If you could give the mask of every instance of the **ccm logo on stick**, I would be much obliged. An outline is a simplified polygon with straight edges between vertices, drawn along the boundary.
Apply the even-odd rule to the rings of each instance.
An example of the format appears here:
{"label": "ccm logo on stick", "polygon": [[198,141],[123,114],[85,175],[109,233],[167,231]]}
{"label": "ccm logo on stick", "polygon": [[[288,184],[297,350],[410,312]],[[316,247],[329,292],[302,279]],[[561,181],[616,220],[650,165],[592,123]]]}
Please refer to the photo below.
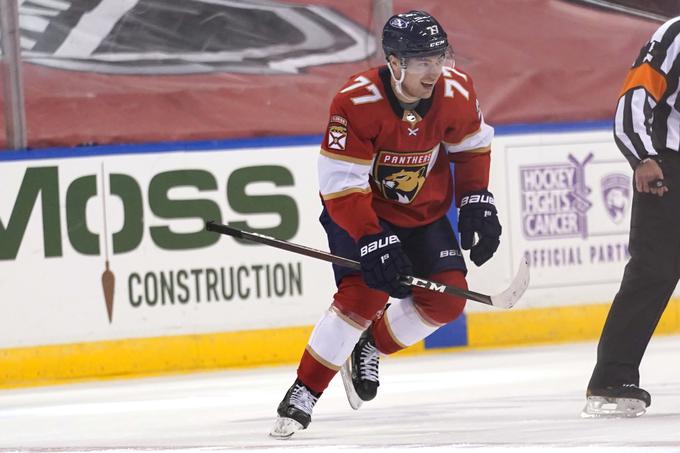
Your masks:
{"label": "ccm logo on stick", "polygon": [[446,289],[446,285],[442,284],[438,284],[430,281],[417,278],[413,278],[410,283],[411,285],[437,292],[444,293]]}
{"label": "ccm logo on stick", "polygon": [[374,241],[360,248],[360,254],[362,257],[374,251],[392,244],[399,243],[399,238],[395,235],[391,235],[391,236]]}

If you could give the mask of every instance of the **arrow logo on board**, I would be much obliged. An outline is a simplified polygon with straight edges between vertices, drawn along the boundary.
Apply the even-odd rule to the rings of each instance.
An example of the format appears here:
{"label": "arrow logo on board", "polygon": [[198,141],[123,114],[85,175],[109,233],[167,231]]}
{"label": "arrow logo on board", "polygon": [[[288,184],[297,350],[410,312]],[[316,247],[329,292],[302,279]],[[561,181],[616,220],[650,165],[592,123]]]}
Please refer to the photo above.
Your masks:
{"label": "arrow logo on board", "polygon": [[115,276],[109,267],[108,242],[106,208],[105,174],[104,167],[104,163],[101,164],[102,182],[102,198],[104,241],[105,263],[105,269],[101,276],[101,280],[109,323],[112,323],[114,298]]}

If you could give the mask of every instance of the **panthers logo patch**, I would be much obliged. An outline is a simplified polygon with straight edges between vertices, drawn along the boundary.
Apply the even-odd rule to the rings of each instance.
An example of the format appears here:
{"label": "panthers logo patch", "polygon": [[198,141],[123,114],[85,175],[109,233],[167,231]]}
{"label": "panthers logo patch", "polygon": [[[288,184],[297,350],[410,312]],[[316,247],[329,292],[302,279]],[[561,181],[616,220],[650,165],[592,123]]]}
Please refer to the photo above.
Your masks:
{"label": "panthers logo patch", "polygon": [[404,204],[410,204],[415,198],[425,182],[428,168],[433,156],[432,150],[419,153],[400,153],[389,151],[380,151],[374,167],[373,176],[385,198]]}

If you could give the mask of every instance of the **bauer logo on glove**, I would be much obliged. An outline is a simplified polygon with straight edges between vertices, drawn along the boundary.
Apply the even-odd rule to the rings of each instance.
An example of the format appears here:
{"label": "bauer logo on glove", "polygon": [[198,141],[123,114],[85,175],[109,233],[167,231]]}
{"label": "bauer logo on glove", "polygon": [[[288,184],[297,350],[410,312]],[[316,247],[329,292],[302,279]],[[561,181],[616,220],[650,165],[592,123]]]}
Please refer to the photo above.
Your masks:
{"label": "bauer logo on glove", "polygon": [[381,237],[377,240],[375,240],[361,247],[360,254],[362,257],[368,254],[377,250],[400,242],[398,237],[393,234],[387,237]]}
{"label": "bauer logo on glove", "polygon": [[461,201],[461,208],[469,203],[471,204],[480,203],[488,203],[495,206],[495,200],[493,196],[488,192],[485,194],[481,193],[477,193],[469,195],[464,196]]}

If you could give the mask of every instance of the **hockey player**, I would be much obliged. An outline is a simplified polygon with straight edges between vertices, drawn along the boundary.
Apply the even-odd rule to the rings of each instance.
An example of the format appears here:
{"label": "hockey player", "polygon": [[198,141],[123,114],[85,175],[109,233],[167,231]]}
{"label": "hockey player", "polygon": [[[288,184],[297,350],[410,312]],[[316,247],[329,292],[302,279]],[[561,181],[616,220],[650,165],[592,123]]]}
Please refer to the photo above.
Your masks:
{"label": "hockey player", "polygon": [[[470,76],[453,65],[447,35],[438,21],[422,10],[392,16],[384,26],[382,39],[387,65],[352,76],[331,102],[329,122],[318,163],[320,190],[324,208],[320,218],[333,254],[361,261],[361,272],[333,266],[338,289],[330,307],[315,326],[297,369],[297,378],[277,408],[278,417],[270,435],[284,438],[309,425],[313,407],[341,366],[350,404],[356,409],[363,401],[375,398],[378,385],[378,354],[391,354],[416,343],[462,314],[466,299],[401,285],[398,276],[408,274],[466,288],[466,265],[447,215],[454,197],[460,209],[458,225],[463,249],[470,249],[470,258],[478,267],[490,259],[498,247],[501,231],[492,194],[488,191],[490,150],[494,130],[484,121]],[[456,163],[453,180],[449,163]],[[396,299],[384,309],[390,296]]]}

